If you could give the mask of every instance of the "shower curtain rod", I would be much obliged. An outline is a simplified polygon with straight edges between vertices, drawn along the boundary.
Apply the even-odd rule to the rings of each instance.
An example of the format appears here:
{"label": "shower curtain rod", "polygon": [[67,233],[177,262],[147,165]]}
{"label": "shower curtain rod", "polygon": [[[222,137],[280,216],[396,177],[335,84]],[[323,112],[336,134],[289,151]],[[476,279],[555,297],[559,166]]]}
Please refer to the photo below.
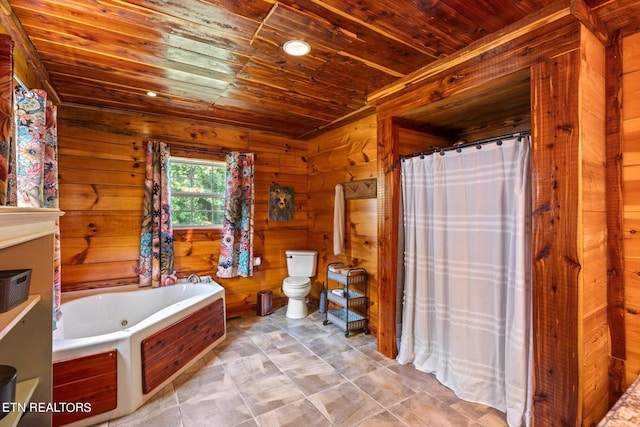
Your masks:
{"label": "shower curtain rod", "polygon": [[455,143],[450,147],[440,148],[442,147],[432,147],[425,151],[399,156],[402,160],[418,156],[423,156],[438,153],[444,155],[446,151],[456,150],[457,152],[461,152],[463,148],[475,146],[479,150],[482,145],[495,142],[501,146],[502,140],[530,135],[530,130],[521,132],[495,137],[488,138],[470,142],[465,141]]}

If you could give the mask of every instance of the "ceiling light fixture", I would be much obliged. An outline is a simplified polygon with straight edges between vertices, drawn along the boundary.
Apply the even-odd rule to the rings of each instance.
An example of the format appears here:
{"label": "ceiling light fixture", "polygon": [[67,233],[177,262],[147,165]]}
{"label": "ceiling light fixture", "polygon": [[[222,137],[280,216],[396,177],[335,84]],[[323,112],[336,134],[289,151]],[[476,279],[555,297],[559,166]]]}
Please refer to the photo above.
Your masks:
{"label": "ceiling light fixture", "polygon": [[156,93],[152,91],[148,91],[147,94],[148,96],[152,97],[156,97],[157,95]]}
{"label": "ceiling light fixture", "polygon": [[309,44],[302,40],[291,40],[284,43],[283,48],[286,53],[293,56],[303,56],[309,53],[311,49]]}

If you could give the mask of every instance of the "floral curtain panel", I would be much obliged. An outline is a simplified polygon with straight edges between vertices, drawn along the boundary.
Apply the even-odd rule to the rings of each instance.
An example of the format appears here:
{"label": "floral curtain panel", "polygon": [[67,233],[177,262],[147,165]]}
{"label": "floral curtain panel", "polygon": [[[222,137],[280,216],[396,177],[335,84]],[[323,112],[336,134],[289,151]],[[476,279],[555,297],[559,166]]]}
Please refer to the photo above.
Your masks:
{"label": "floral curtain panel", "polygon": [[38,89],[31,90],[17,89],[15,93],[17,157],[16,167],[17,199],[17,207],[31,207],[35,208],[44,207],[44,163],[46,123],[46,92]]}
{"label": "floral curtain panel", "polygon": [[173,234],[170,199],[171,199],[169,165],[170,152],[166,143],[152,141],[147,143],[146,173],[143,208],[143,218],[141,230],[140,258],[138,271],[139,279],[139,286],[144,287],[149,286],[156,287],[174,284],[177,280],[173,247]]}
{"label": "floral curtain panel", "polygon": [[11,145],[13,126],[13,113],[12,109],[13,89],[13,64],[12,53],[14,43],[10,36],[4,34],[0,34],[0,206],[10,205],[9,200],[9,160],[12,156],[13,151]]}
{"label": "floral curtain panel", "polygon": [[[16,187],[15,194],[8,197],[10,204],[22,207],[59,209],[58,196],[58,169],[57,108],[47,98],[47,93],[40,89],[16,89],[14,95],[16,140],[15,157],[9,156],[9,170],[15,170],[15,177]],[[57,222],[57,230],[55,234],[54,262],[53,307],[54,314],[53,323],[54,329],[59,316],[61,287],[60,228]]]}
{"label": "floral curtain panel", "polygon": [[[50,101],[46,101],[46,117],[43,174],[44,179],[43,194],[43,207],[59,209],[58,178],[58,147],[57,124],[57,107],[53,105]],[[54,316],[53,325],[55,330],[56,323],[60,316],[61,294],[61,258],[60,225],[59,220],[56,220],[56,231],[54,235],[54,257],[53,261],[54,269]]]}
{"label": "floral curtain panel", "polygon": [[225,200],[225,213],[223,224],[221,247],[219,259],[217,276],[221,278],[228,278],[240,276],[248,277],[253,275],[253,244],[254,188],[254,157],[252,153],[242,154],[237,152],[227,153],[227,188]]}

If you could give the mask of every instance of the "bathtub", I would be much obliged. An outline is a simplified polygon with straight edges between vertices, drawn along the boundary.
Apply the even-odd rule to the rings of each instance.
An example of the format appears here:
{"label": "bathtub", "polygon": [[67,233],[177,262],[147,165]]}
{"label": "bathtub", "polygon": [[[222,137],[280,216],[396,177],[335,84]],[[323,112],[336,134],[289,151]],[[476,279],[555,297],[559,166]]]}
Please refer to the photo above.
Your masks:
{"label": "bathtub", "polygon": [[[79,393],[80,389],[96,384],[98,390],[82,391],[98,400],[87,414],[62,414],[57,421],[54,412],[54,424],[68,424],[72,426],[87,426],[131,413],[206,353],[226,338],[225,290],[214,281],[196,284],[184,283],[158,288],[146,288],[120,292],[107,292],[63,302],[61,309],[62,316],[53,334],[54,402],[77,402],[84,397],[70,397],[69,391]],[[102,378],[85,378],[100,370],[92,364],[94,355],[103,355],[112,362],[113,370],[104,374],[104,378],[112,378],[113,385],[101,385]],[[109,398],[114,402],[106,411],[100,397],[94,396],[108,388],[114,390]],[[86,384],[82,387],[77,380],[84,380]],[[88,359],[89,366],[80,367]],[[76,374],[68,373],[75,368]]]}

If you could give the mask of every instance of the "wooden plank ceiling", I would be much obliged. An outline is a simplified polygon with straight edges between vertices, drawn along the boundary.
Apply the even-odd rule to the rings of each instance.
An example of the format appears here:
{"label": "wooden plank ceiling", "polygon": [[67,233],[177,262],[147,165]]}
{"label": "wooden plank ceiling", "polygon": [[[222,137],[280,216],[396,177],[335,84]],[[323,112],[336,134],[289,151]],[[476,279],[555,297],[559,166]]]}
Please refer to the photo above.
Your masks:
{"label": "wooden plank ceiling", "polygon": [[[315,134],[347,119],[373,111],[367,104],[367,95],[426,65],[438,60],[551,4],[556,0],[424,0],[131,0],[0,0],[3,11],[2,22],[11,34],[20,34],[33,46],[26,56],[39,66],[53,96],[62,104],[175,116],[226,124],[302,138]],[[579,3],[597,10],[606,21],[618,27],[629,24],[627,16],[610,3],[631,4],[636,2],[591,0]],[[311,53],[304,57],[293,57],[283,53],[282,46],[288,39],[303,39],[311,45]],[[146,96],[147,90],[157,93],[156,97]]]}

